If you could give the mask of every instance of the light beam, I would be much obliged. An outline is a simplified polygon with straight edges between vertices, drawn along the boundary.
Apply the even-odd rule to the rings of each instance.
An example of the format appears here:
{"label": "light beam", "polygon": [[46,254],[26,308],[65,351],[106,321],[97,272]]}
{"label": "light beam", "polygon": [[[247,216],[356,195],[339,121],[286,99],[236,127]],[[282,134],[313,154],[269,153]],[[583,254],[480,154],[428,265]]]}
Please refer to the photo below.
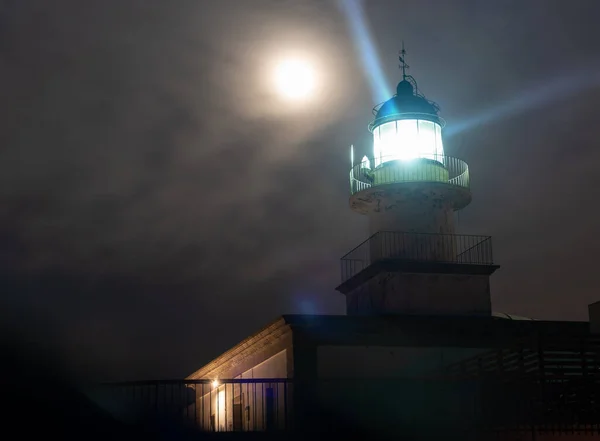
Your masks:
{"label": "light beam", "polygon": [[362,7],[361,0],[338,0],[337,3],[339,8],[345,16],[348,22],[352,39],[361,61],[363,70],[370,84],[373,100],[376,104],[387,100],[392,94],[382,70],[378,55],[372,40],[365,16]]}
{"label": "light beam", "polygon": [[600,66],[595,66],[585,69],[580,69],[575,72],[566,73],[542,85],[521,92],[508,100],[488,109],[479,112],[475,115],[453,123],[445,132],[445,136],[450,136],[484,125],[515,115],[541,107],[555,101],[566,98],[589,88],[600,86]]}

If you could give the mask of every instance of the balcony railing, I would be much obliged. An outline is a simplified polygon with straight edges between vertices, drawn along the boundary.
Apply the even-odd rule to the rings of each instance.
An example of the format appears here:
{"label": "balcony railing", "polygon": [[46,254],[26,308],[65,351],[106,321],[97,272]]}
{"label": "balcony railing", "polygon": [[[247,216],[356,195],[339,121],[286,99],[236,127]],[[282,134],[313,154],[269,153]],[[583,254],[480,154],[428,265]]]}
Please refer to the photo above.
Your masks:
{"label": "balcony railing", "polygon": [[372,158],[355,165],[350,172],[350,179],[351,195],[372,187],[389,184],[423,182],[434,182],[452,185],[468,189],[470,185],[468,165],[460,159],[449,156],[431,154],[408,160],[401,159],[397,157],[390,157]]}
{"label": "balcony railing", "polygon": [[[444,439],[444,433],[471,435],[498,432],[529,431],[534,428],[540,431],[570,432],[577,429],[600,434],[600,411],[596,399],[600,391],[600,383],[596,376],[543,381],[538,377],[524,376],[516,379],[497,372],[481,378],[453,379],[443,377],[401,378],[318,379],[301,385],[286,379],[221,380],[217,386],[206,380],[183,380],[140,382],[105,385],[97,402],[121,421],[149,425],[164,431],[166,427],[215,432],[251,432],[278,431],[283,432],[362,431],[365,439],[380,432],[411,434],[410,439]],[[489,439],[484,437],[469,438],[456,439]]]}
{"label": "balcony railing", "polygon": [[214,432],[246,432],[291,430],[291,412],[292,387],[291,380],[281,379],[243,379],[213,380],[174,380],[129,382],[106,384],[94,391],[94,396],[97,402],[119,419],[131,422],[148,421],[163,421],[184,425],[203,431]]}
{"label": "balcony railing", "polygon": [[343,283],[376,262],[387,260],[400,260],[410,262],[422,262],[445,263],[480,265],[493,265],[492,241],[490,236],[440,234],[430,233],[384,232],[378,232],[352,250],[341,259],[341,277]]}

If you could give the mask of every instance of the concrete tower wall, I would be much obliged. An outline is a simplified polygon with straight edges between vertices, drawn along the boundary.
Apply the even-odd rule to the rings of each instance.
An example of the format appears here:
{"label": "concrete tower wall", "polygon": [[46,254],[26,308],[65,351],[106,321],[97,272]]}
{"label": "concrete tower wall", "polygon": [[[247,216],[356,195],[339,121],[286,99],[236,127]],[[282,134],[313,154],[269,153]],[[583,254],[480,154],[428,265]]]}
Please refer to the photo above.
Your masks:
{"label": "concrete tower wall", "polygon": [[409,201],[399,203],[381,198],[379,210],[369,213],[369,231],[371,235],[381,231],[454,234],[454,211],[452,203],[433,199],[430,194],[417,194]]}
{"label": "concrete tower wall", "polygon": [[[388,191],[380,192],[376,195],[374,208],[367,213],[369,224],[370,236],[379,233],[370,244],[371,261],[387,258],[402,258],[411,259],[418,258],[422,260],[452,262],[456,257],[456,245],[453,237],[454,231],[454,203],[444,191],[440,191],[440,186],[435,184],[423,183],[408,190],[399,190],[397,186],[390,186]],[[425,233],[416,235],[402,233]],[[445,235],[436,236],[430,233]]]}
{"label": "concrete tower wall", "polygon": [[365,315],[387,313],[438,315],[491,315],[491,309],[489,275],[432,274],[416,273],[397,273],[381,273],[371,279],[367,282],[346,294],[347,315]]}

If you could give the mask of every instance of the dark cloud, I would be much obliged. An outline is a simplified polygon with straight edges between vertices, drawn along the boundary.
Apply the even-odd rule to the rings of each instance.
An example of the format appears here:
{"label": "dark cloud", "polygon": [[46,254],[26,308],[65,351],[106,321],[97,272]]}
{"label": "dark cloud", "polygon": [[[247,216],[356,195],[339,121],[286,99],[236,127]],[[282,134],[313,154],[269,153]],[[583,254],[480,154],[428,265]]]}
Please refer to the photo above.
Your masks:
{"label": "dark cloud", "polygon": [[[336,2],[297,1],[26,1],[0,1],[0,262],[3,266],[3,317],[40,338],[52,338],[78,368],[109,377],[182,376],[283,312],[343,312],[343,298],[333,290],[339,279],[338,258],[366,238],[365,220],[347,209],[348,146],[354,142],[360,154],[367,151],[371,93]],[[464,128],[446,139],[448,153],[465,158],[471,166],[474,201],[460,216],[461,232],[494,234],[496,260],[504,266],[492,279],[493,301],[497,310],[545,318],[586,319],[586,304],[597,299],[594,269],[600,242],[597,236],[600,156],[595,132],[599,83],[581,80],[580,86],[567,82],[568,93],[552,86],[538,102],[525,100],[509,112]],[[598,5],[593,0],[520,2],[433,1],[368,1],[365,8],[389,82],[397,80],[395,55],[402,40],[406,40],[411,68],[423,92],[440,103],[449,128],[492,111],[532,90],[585,70],[585,78],[596,78],[600,59],[596,48]],[[265,83],[270,62],[290,50],[300,50],[315,59],[323,76],[323,88],[313,105],[300,109],[278,103]]]}

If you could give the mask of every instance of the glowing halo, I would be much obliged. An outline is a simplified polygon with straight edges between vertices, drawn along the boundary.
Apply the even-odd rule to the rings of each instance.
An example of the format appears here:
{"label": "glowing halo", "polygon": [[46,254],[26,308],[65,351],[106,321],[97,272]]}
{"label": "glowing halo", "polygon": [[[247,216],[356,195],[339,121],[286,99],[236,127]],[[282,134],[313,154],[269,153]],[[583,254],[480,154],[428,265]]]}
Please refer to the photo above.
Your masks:
{"label": "glowing halo", "polygon": [[314,90],[315,86],[315,74],[311,65],[303,60],[297,59],[288,59],[281,62],[276,66],[275,73],[275,85],[280,95],[287,99],[296,100],[308,98]]}

